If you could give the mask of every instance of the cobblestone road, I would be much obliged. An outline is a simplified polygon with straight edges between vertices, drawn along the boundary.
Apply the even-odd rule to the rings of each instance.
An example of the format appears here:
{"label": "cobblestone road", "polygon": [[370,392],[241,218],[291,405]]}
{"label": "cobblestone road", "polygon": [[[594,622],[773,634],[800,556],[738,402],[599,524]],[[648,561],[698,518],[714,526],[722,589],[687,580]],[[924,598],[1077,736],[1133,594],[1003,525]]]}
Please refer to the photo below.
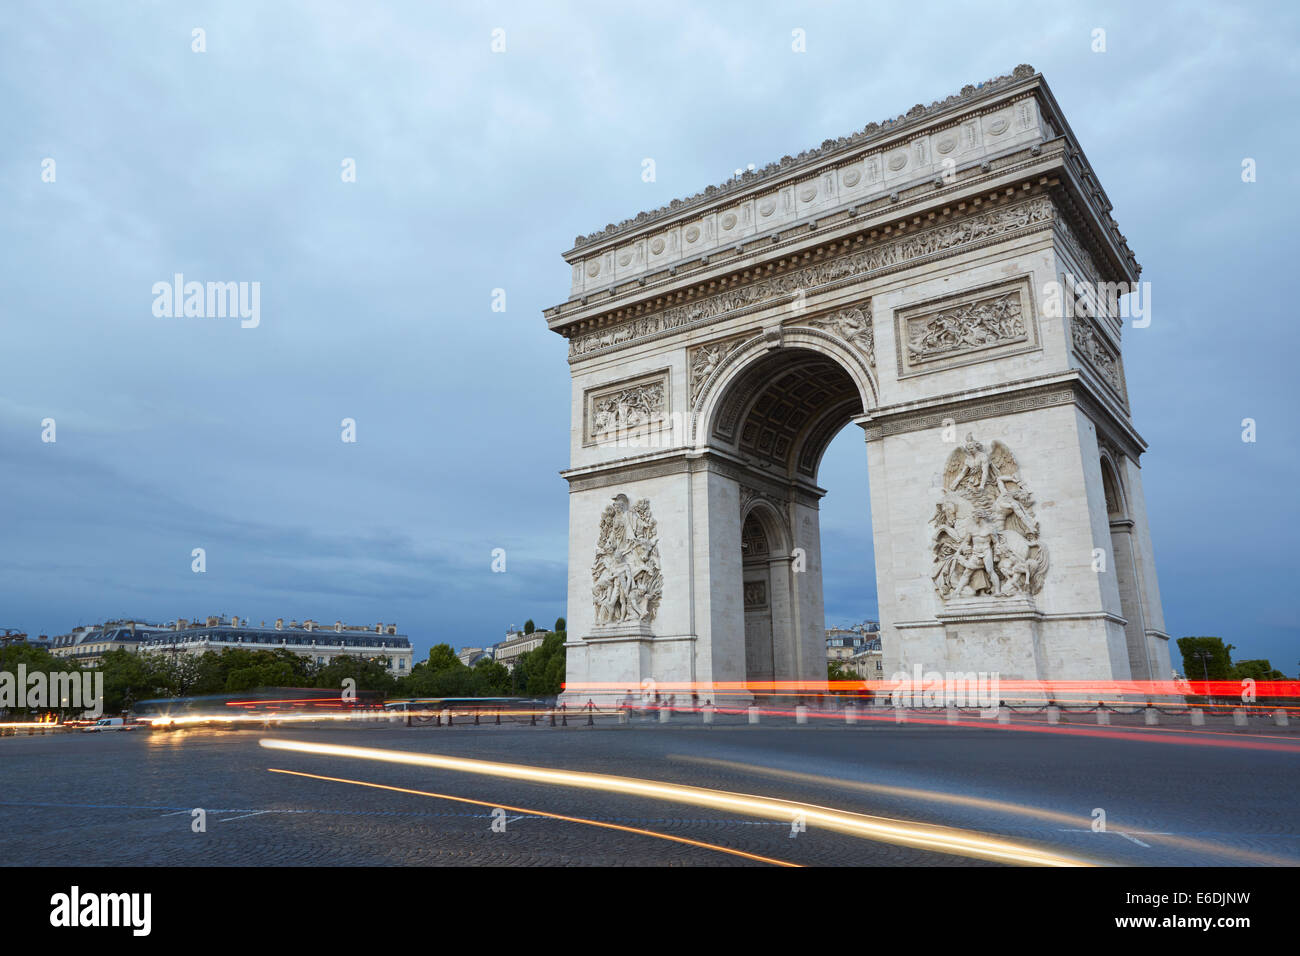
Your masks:
{"label": "cobblestone road", "polygon": [[[818,865],[988,865],[981,861],[860,839],[813,827],[791,838],[791,825],[648,799],[491,778],[474,774],[268,750],[256,742],[263,737],[412,751],[637,777],[787,799],[897,819],[965,828],[1096,861],[1136,865],[1300,863],[1300,756],[1295,735],[1207,734],[1194,745],[1138,738],[1008,732],[993,728],[873,724],[869,726],[745,726],[737,720],[703,728],[697,718],[665,725],[645,719],[628,725],[407,727],[380,725],[237,731],[197,730],[0,738],[0,860],[9,865],[767,865],[705,848],[511,811],[504,833],[492,832],[492,806],[499,804],[638,827],[791,862]],[[483,806],[269,772],[269,767],[367,781],[487,802]],[[191,809],[206,810],[206,833],[191,831]],[[1095,807],[1106,811],[1107,832],[1091,830]],[[1254,743],[1293,749],[1252,749]]]}

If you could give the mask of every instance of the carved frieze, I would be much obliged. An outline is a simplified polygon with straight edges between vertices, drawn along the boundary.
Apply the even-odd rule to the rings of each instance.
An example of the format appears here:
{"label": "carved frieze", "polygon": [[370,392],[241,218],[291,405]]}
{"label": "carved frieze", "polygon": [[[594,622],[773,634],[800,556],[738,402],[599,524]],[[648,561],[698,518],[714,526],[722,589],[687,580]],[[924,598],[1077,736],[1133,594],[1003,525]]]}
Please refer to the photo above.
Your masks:
{"label": "carved frieze", "polygon": [[1039,524],[1033,509],[1033,497],[1023,482],[1015,455],[1002,443],[994,440],[988,448],[968,433],[965,444],[949,454],[943,477],[943,495],[931,519],[932,581],[941,600],[976,597],[1029,597],[1040,592],[1049,564],[1048,549],[1039,541]]}
{"label": "carved frieze", "polygon": [[750,581],[744,583],[744,606],[746,610],[761,609],[768,607],[767,584],[764,580]]}
{"label": "carved frieze", "polygon": [[1038,347],[1038,338],[1028,280],[1024,278],[1012,282],[988,286],[899,310],[895,313],[900,375],[915,374],[1000,357]]}
{"label": "carved frieze", "polygon": [[805,324],[830,333],[845,341],[856,349],[864,356],[871,367],[875,368],[875,343],[870,299],[857,305],[840,309],[827,315],[816,318]]}
{"label": "carved frieze", "polygon": [[716,320],[732,312],[789,297],[792,301],[816,287],[902,264],[910,260],[1007,234],[1023,228],[1051,221],[1055,213],[1051,199],[1040,196],[920,231],[861,251],[831,258],[781,275],[752,282],[691,303],[673,307],[612,326],[576,335],[570,339],[570,359],[667,331]]}
{"label": "carved frieze", "polygon": [[612,440],[645,431],[665,421],[668,415],[669,394],[667,370],[638,379],[601,387],[587,392],[585,415],[586,419],[584,441],[590,443]]}
{"label": "carved frieze", "polygon": [[732,351],[746,340],[746,335],[725,340],[708,343],[691,349],[689,353],[691,404],[695,405],[709,377]]}
{"label": "carved frieze", "polygon": [[650,623],[654,620],[662,595],[663,581],[658,550],[657,523],[652,516],[648,499],[641,499],[631,506],[627,495],[619,493],[602,514],[595,560],[592,570],[595,623],[598,627],[632,623]]}
{"label": "carved frieze", "polygon": [[1121,361],[1118,352],[1110,345],[1096,327],[1092,320],[1082,315],[1076,315],[1070,321],[1072,345],[1075,353],[1111,387],[1126,405],[1127,399]]}

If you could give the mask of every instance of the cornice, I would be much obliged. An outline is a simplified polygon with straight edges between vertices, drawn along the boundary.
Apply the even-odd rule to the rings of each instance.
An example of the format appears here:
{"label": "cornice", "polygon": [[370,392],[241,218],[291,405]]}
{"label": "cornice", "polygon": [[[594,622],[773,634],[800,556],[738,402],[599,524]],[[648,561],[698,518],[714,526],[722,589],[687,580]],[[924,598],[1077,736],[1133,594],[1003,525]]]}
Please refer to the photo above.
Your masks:
{"label": "cornice", "polygon": [[922,125],[944,114],[976,105],[1039,76],[1031,65],[1021,64],[1009,74],[996,77],[979,84],[968,84],[958,93],[926,106],[918,103],[905,113],[879,123],[872,122],[858,132],[836,139],[827,139],[819,146],[769,164],[760,170],[748,171],[721,184],[710,186],[693,196],[675,200],[655,210],[649,210],[593,233],[575,238],[574,245],[565,258],[600,247],[610,240],[624,241],[640,228],[661,224],[664,220],[688,215],[724,199],[737,197],[755,187],[771,188],[779,183],[794,182],[828,160],[865,146],[880,146],[905,133],[912,134]]}

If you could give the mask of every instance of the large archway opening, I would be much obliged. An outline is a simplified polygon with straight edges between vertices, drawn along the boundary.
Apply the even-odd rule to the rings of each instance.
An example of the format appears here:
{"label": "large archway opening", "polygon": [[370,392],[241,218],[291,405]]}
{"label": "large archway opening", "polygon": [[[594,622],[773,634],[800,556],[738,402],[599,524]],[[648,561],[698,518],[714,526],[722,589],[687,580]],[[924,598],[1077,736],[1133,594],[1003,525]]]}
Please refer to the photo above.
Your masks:
{"label": "large archway opening", "polygon": [[[772,349],[754,357],[725,385],[708,430],[709,445],[735,455],[750,478],[741,482],[739,573],[734,580],[713,582],[715,587],[733,588],[743,596],[746,680],[758,694],[762,683],[773,680],[825,681],[828,595],[838,615],[849,614],[848,624],[876,617],[876,594],[865,452],[860,429],[846,427],[865,410],[862,388],[840,359],[814,349],[796,346]],[[830,510],[822,512],[824,474],[833,478],[838,493]],[[832,555],[834,572],[827,578],[823,558]],[[827,471],[822,463],[832,445],[837,449]],[[823,549],[823,530],[829,534],[830,549]]]}

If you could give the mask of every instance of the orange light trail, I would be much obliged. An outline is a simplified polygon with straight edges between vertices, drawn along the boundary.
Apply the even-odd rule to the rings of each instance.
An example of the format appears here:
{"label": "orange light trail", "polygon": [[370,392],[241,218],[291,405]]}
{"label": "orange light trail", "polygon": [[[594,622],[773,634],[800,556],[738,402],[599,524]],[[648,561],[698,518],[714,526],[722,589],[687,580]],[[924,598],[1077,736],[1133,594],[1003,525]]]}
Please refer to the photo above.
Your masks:
{"label": "orange light trail", "polygon": [[649,830],[601,821],[455,796],[375,783],[274,768],[267,768],[270,772],[379,789],[486,807],[499,808],[507,811],[642,835],[677,843],[711,850],[752,860],[784,867],[801,867],[802,865],[705,842]]}
{"label": "orange light trail", "polygon": [[[979,809],[1036,819],[1091,830],[1093,818],[998,800],[937,791],[841,779],[796,771],[790,771],[716,758],[669,754],[667,760],[709,766],[797,782],[915,800],[921,800]],[[1296,859],[1243,850],[1189,837],[1147,832],[1109,820],[1107,824],[1107,832],[1139,831],[1145,839],[1189,850],[1231,856],[1257,864],[1275,866],[1296,866]]]}
{"label": "orange light trail", "polygon": [[807,826],[816,826],[872,841],[1011,864],[1054,866],[1087,866],[1089,862],[975,832],[851,812],[812,804],[642,779],[430,754],[264,738],[258,744],[272,750],[377,761],[484,775],[539,784],[572,787],[717,809],[757,818],[790,821],[799,816]]}

